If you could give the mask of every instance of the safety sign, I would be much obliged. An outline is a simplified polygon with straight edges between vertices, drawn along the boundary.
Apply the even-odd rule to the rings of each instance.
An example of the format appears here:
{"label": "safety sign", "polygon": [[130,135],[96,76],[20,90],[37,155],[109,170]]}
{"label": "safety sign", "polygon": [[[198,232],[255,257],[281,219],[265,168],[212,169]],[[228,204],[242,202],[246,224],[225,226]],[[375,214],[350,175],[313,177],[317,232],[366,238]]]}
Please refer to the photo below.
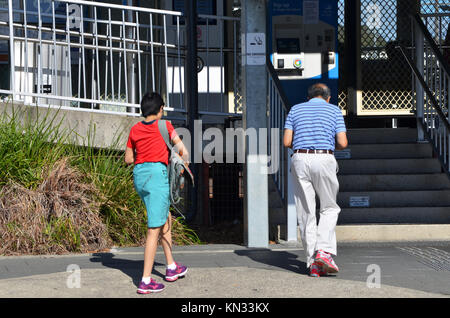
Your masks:
{"label": "safety sign", "polygon": [[247,33],[246,38],[246,49],[247,65],[266,65],[266,38],[264,33]]}

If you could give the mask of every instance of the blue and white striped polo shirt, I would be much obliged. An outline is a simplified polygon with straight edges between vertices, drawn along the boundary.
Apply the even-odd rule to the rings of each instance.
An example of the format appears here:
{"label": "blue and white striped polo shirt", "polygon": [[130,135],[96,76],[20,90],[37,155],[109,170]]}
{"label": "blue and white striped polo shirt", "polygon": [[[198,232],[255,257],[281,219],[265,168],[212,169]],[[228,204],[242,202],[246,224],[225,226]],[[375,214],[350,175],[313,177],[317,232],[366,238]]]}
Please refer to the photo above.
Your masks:
{"label": "blue and white striped polo shirt", "polygon": [[338,132],[346,132],[346,128],[343,116],[341,110],[336,106],[328,103],[324,100],[320,98],[314,98],[305,103],[294,105],[291,109],[287,117],[285,124],[285,129],[293,130],[293,149],[310,149],[335,150],[335,137]]}

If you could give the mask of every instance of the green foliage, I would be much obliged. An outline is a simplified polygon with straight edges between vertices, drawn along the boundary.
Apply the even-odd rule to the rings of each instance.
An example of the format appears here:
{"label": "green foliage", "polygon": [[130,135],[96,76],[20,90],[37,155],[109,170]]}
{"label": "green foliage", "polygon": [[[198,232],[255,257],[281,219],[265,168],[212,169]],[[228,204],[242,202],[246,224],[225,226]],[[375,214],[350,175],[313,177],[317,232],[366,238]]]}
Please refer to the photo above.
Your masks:
{"label": "green foliage", "polygon": [[[132,172],[132,166],[127,166],[124,162],[122,152],[116,151],[121,135],[128,132],[118,132],[115,138],[115,144],[109,149],[97,149],[92,146],[95,134],[94,126],[84,138],[84,146],[76,146],[70,143],[70,138],[74,137],[74,132],[62,128],[64,117],[53,115],[48,111],[43,111],[36,107],[31,110],[36,113],[35,117],[29,115],[30,108],[19,110],[10,114],[4,113],[0,115],[0,189],[11,182],[15,182],[27,189],[36,189],[43,181],[43,174],[54,166],[59,161],[67,159],[70,166],[80,172],[83,183],[93,185],[97,190],[94,195],[101,218],[106,226],[109,237],[114,244],[120,246],[130,246],[141,245],[144,241],[147,230],[145,208],[134,188]],[[81,251],[80,229],[74,227],[69,215],[62,217],[52,217],[45,222],[44,234],[52,244],[65,245],[69,251]],[[201,243],[195,232],[180,220],[173,218],[173,225],[172,229],[174,243],[180,245]],[[4,228],[17,229],[18,224],[7,224]]]}

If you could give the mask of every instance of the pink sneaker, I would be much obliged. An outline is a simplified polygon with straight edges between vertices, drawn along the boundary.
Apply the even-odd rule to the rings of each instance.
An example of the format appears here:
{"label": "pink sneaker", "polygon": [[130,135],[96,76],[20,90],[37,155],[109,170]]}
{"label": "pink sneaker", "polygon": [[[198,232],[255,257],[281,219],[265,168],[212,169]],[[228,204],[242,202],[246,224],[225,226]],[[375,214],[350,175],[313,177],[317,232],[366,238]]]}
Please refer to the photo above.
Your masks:
{"label": "pink sneaker", "polygon": [[187,267],[181,264],[175,263],[176,264],[176,268],[174,270],[166,269],[166,275],[165,277],[166,281],[173,282],[177,280],[179,278],[185,276],[185,275],[187,272]]}
{"label": "pink sneaker", "polygon": [[318,250],[315,259],[315,263],[317,263],[322,266],[324,271],[328,273],[336,273],[340,270],[329,253],[325,252],[322,250]]}
{"label": "pink sneaker", "polygon": [[315,262],[311,265],[310,270],[310,276],[313,277],[317,277],[326,276],[327,274],[326,270],[319,264],[319,263]]}
{"label": "pink sneaker", "polygon": [[320,272],[321,268],[315,261],[310,267],[310,276],[313,277],[320,277]]}
{"label": "pink sneaker", "polygon": [[149,284],[145,284],[142,280],[140,283],[138,288],[137,293],[142,294],[156,293],[159,292],[163,291],[165,287],[163,284],[158,283],[153,279],[152,278]]}

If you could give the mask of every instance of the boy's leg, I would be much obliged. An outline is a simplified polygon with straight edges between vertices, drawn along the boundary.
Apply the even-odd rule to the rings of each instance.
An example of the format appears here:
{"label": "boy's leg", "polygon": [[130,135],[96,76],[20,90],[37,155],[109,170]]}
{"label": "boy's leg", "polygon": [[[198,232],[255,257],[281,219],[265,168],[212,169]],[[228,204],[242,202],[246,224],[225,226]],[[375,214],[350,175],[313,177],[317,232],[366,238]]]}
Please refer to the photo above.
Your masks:
{"label": "boy's leg", "polygon": [[162,232],[160,234],[160,241],[165,253],[167,264],[166,275],[165,277],[166,281],[172,282],[176,281],[179,277],[183,277],[187,272],[187,267],[180,263],[175,263],[172,253],[172,248],[171,221],[171,217],[169,212],[169,216],[165,224],[162,228]]}
{"label": "boy's leg", "polygon": [[174,262],[173,256],[172,253],[172,245],[171,224],[171,216],[169,212],[169,216],[165,224],[162,226],[160,234],[160,241],[164,251],[166,259],[167,265],[173,264]]}
{"label": "boy's leg", "polygon": [[160,233],[161,228],[148,228],[146,241],[144,255],[144,264],[143,277],[150,277],[154,263],[156,252],[158,240]]}

